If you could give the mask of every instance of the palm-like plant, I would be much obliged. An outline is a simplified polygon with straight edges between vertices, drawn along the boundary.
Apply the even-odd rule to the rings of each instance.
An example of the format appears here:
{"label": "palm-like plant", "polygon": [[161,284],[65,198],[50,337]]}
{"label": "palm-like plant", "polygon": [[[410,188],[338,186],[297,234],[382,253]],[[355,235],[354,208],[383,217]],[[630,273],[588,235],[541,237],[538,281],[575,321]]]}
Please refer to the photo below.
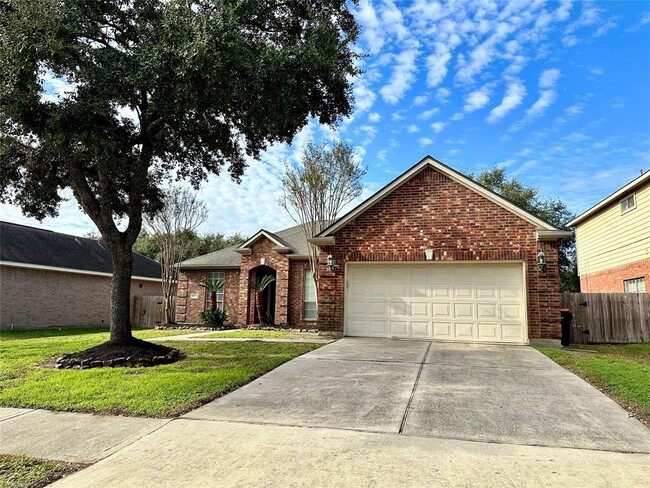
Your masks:
{"label": "palm-like plant", "polygon": [[271,275],[264,275],[264,276],[257,278],[249,283],[249,289],[255,293],[255,303],[258,316],[260,323],[263,323],[265,315],[262,314],[262,310],[264,307],[262,294],[267,287],[272,283],[275,282],[275,277]]}
{"label": "palm-like plant", "polygon": [[210,310],[214,312],[216,309],[216,295],[219,290],[223,288],[224,284],[223,280],[213,279],[206,279],[199,283],[199,285],[205,288],[210,294]]}

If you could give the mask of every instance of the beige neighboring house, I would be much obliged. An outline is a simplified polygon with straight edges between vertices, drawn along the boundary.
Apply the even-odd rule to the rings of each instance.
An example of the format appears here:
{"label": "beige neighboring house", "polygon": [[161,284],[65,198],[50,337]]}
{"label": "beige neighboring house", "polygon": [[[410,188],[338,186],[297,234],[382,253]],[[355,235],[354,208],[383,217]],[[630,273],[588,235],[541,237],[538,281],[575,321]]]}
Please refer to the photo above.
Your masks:
{"label": "beige neighboring house", "polygon": [[[110,295],[112,268],[110,252],[101,240],[68,235],[37,228],[0,221],[0,329],[106,325],[110,324]],[[132,305],[135,296],[158,296],[162,293],[159,263],[142,255],[134,253],[133,278],[131,284]]]}
{"label": "beige neighboring house", "polygon": [[650,293],[650,170],[646,172],[615,192],[567,224],[570,228],[575,226],[578,272],[580,279],[581,291],[587,293]]}

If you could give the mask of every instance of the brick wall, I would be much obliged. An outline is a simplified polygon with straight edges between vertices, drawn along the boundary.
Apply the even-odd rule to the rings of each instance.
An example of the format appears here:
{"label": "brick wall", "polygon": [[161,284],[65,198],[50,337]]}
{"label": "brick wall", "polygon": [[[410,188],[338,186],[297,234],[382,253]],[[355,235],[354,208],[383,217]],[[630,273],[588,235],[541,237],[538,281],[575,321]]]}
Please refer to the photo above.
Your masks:
{"label": "brick wall", "polygon": [[242,326],[253,322],[253,298],[248,288],[252,270],[261,265],[261,260],[265,259],[265,265],[276,270],[276,280],[275,325],[288,325],[289,279],[289,259],[283,254],[278,253],[272,249],[274,245],[267,237],[262,237],[251,245],[251,255],[242,255],[240,273],[239,300],[239,308],[238,323]]}
{"label": "brick wall", "polygon": [[[110,277],[0,266],[0,328],[18,327],[31,328],[50,327],[106,325],[110,324],[110,293],[111,281]],[[134,279],[131,286],[131,304],[134,296],[162,296],[161,283]]]}
{"label": "brick wall", "polygon": [[[206,279],[208,271],[223,271],[225,275],[224,292],[224,309],[228,314],[228,318],[227,323],[232,324],[238,323],[238,316],[239,310],[238,306],[240,279],[240,271],[237,269],[225,269],[223,270],[212,269],[208,270],[202,270],[182,271],[179,276],[176,306],[176,323],[200,323],[199,315],[204,309],[207,290],[198,284]],[[194,293],[198,298],[191,298]]]}
{"label": "brick wall", "polygon": [[301,261],[290,261],[289,272],[289,308],[288,323],[293,326],[312,328],[316,328],[317,320],[303,318],[304,278],[304,271],[311,269],[308,260]]}
{"label": "brick wall", "polygon": [[[527,265],[528,324],[529,338],[553,338],[559,336],[559,273],[557,267],[557,247],[555,242],[537,242],[535,226],[489,200],[459,184],[431,168],[426,168],[340,230],[335,236],[336,246],[323,248],[320,256],[319,311],[319,330],[339,333],[343,332],[344,310],[344,273],[346,261],[421,261],[425,260],[424,249],[433,248],[437,260],[504,260],[525,261]],[[537,272],[536,255],[540,247],[546,253],[548,265],[544,273]],[[338,266],[333,273],[327,269],[326,261],[328,253],[334,254]]]}
{"label": "brick wall", "polygon": [[645,277],[646,291],[650,294],[650,258],[615,267],[599,272],[582,275],[580,277],[581,292],[586,293],[625,293],[624,280],[636,278]]}

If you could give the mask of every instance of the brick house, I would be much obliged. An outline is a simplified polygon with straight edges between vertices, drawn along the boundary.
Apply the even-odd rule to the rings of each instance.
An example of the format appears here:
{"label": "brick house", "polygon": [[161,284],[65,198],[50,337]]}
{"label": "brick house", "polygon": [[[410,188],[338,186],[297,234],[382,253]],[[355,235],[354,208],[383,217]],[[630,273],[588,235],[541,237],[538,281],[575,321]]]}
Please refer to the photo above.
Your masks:
{"label": "brick house", "polygon": [[[0,329],[108,325],[110,321],[110,297],[112,266],[110,252],[101,240],[74,236],[7,222],[0,222]],[[133,275],[131,283],[131,297],[151,295],[157,296],[162,295],[160,263],[134,252]]]}
{"label": "brick house", "polygon": [[[225,285],[218,298],[219,305],[228,312],[232,323],[245,325],[256,321],[254,301],[247,284],[261,274],[274,274],[276,280],[264,297],[276,324],[314,327],[323,333],[352,336],[429,338],[452,341],[525,343],[534,338],[554,338],[559,336],[559,273],[557,263],[557,241],[572,234],[548,224],[431,157],[427,157],[309,240],[320,247],[320,279],[318,287],[318,307],[307,256],[307,244],[298,227],[273,233],[262,229],[245,243],[184,262],[178,290],[176,317],[178,322],[197,322],[199,313],[207,304],[206,291],[197,284],[207,277],[224,279]],[[537,264],[541,250],[547,263],[544,269]]]}
{"label": "brick house", "polygon": [[581,289],[585,293],[650,293],[650,171],[647,171],[583,213],[566,225],[575,228],[578,271]]}

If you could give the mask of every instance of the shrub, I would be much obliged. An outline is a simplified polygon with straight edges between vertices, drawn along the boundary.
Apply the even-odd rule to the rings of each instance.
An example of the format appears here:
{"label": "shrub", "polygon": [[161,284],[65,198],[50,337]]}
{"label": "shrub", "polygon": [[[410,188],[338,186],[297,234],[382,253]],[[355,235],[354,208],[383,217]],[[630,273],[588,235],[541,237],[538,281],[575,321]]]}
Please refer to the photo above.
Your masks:
{"label": "shrub", "polygon": [[214,326],[219,327],[223,326],[228,317],[228,313],[225,311],[218,308],[213,311],[208,309],[203,311],[199,314],[200,319],[202,323],[207,324]]}

